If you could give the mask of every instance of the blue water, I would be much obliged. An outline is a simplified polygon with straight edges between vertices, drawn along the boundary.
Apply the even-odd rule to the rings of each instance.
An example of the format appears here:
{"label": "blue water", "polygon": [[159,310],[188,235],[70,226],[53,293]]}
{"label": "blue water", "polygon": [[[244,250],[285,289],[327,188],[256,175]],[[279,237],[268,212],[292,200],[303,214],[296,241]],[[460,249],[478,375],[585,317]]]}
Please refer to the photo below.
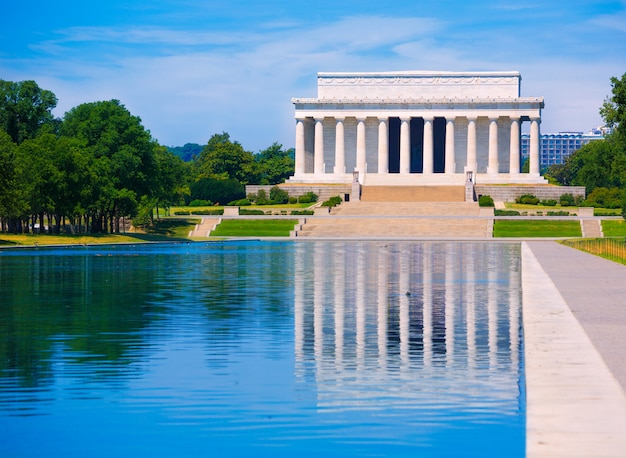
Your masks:
{"label": "blue water", "polygon": [[457,242],[226,242],[209,243],[13,250],[0,250],[0,457],[221,456],[481,456],[525,456],[525,409],[521,329],[520,245]]}

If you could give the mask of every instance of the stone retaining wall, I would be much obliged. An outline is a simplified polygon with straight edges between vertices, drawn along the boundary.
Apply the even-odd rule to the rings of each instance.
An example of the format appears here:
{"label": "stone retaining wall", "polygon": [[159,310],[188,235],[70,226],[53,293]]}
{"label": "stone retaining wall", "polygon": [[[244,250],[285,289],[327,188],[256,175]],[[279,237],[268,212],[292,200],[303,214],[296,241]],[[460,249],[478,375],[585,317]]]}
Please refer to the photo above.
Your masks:
{"label": "stone retaining wall", "polygon": [[[345,201],[345,194],[350,195],[352,190],[351,184],[341,185],[330,184],[326,185],[322,184],[316,185],[309,185],[285,183],[278,185],[280,188],[288,192],[289,196],[294,197],[298,197],[307,193],[312,192],[318,195],[318,202],[323,202],[332,197],[339,195]],[[277,185],[246,185],[246,195],[253,193],[256,194],[259,189],[265,189],[269,199],[270,189]]]}
{"label": "stone retaining wall", "polygon": [[518,186],[476,185],[475,190],[477,197],[483,195],[490,195],[495,202],[513,202],[518,197],[525,194],[531,194],[537,197],[541,200],[559,200],[560,196],[567,193],[585,198],[585,186],[548,186],[544,185],[534,186]]}

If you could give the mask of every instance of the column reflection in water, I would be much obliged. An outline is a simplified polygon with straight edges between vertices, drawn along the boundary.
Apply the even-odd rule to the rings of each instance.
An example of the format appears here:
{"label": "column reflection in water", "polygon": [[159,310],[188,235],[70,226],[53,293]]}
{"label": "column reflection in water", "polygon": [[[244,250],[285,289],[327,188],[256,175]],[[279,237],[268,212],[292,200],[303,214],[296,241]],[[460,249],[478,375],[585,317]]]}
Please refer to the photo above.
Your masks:
{"label": "column reflection in water", "polygon": [[318,409],[346,410],[391,407],[418,408],[422,405],[440,404],[442,409],[473,412],[487,406],[517,412],[520,404],[520,314],[521,312],[519,245],[462,242],[314,242],[298,244],[295,251],[295,367],[297,380],[315,381]]}

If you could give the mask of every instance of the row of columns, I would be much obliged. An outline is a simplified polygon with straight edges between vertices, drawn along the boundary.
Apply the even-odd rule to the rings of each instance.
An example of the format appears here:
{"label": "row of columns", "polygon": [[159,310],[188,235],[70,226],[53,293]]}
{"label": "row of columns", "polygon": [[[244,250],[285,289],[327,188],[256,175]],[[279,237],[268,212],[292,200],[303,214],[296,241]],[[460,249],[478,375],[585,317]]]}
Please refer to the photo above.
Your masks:
{"label": "row of columns", "polygon": [[[510,121],[509,174],[517,176],[520,172],[520,118],[508,118]],[[434,146],[433,125],[434,117],[424,117],[423,150],[423,174],[434,174]],[[346,174],[344,117],[335,117],[335,161],[333,174]],[[389,173],[388,118],[378,118],[378,173]],[[410,174],[410,125],[411,117],[400,117],[400,174]],[[487,175],[499,174],[498,153],[498,117],[489,117],[489,135]],[[314,135],[314,161],[313,174],[320,175],[326,173],[324,162],[324,136],[323,117],[316,117]],[[445,149],[445,174],[455,174],[455,121],[451,118],[446,120]],[[470,171],[477,172],[476,116],[467,120],[467,158],[464,172]],[[366,138],[365,117],[358,117],[357,121],[356,140],[356,170],[362,173],[366,173]],[[297,176],[305,173],[305,118],[297,118],[296,129],[296,145],[295,170]],[[530,133],[530,174],[539,176],[539,131],[540,117],[531,118]]]}

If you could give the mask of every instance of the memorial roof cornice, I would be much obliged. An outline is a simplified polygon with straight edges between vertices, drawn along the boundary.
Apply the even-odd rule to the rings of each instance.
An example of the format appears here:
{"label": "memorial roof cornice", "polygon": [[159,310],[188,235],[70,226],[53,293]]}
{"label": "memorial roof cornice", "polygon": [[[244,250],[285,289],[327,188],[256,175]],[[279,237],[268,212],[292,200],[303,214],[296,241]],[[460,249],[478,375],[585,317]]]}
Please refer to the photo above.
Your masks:
{"label": "memorial roof cornice", "polygon": [[378,99],[360,98],[356,99],[344,98],[292,98],[292,103],[296,105],[313,105],[321,107],[330,108],[336,106],[350,107],[367,106],[391,107],[402,106],[447,106],[456,107],[463,106],[492,105],[506,105],[510,106],[529,105],[537,106],[543,109],[544,103],[544,97],[493,98],[473,97],[467,98],[400,98]]}
{"label": "memorial roof cornice", "polygon": [[448,71],[434,71],[411,70],[407,71],[394,71],[372,72],[317,72],[319,78],[356,78],[363,77],[374,78],[379,77],[383,78],[394,77],[480,77],[520,77],[520,71],[466,71],[462,72]]}

